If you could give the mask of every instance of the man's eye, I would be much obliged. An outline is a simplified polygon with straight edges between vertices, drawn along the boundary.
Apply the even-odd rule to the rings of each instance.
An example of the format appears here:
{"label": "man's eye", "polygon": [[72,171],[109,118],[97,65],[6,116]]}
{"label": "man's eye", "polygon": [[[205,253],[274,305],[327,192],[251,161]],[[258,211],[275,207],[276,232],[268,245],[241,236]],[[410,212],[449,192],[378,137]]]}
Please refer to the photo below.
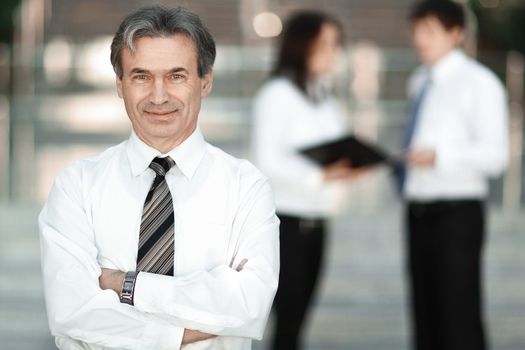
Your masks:
{"label": "man's eye", "polygon": [[148,76],[144,74],[139,74],[137,75],[136,75],[132,78],[136,81],[142,82],[147,80],[148,78]]}
{"label": "man's eye", "polygon": [[184,79],[184,76],[181,74],[171,74],[169,78],[170,78],[171,81],[176,81],[174,82],[181,81]]}

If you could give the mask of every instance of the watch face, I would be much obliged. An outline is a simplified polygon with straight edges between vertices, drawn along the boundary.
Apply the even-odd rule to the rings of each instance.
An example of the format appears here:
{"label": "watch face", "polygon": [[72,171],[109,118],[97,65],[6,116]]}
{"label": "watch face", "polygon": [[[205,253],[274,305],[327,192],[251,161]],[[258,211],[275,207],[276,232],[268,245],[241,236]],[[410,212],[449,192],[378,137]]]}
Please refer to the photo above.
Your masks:
{"label": "watch face", "polygon": [[133,285],[133,282],[129,281],[124,283],[124,286],[123,290],[126,291],[130,291]]}

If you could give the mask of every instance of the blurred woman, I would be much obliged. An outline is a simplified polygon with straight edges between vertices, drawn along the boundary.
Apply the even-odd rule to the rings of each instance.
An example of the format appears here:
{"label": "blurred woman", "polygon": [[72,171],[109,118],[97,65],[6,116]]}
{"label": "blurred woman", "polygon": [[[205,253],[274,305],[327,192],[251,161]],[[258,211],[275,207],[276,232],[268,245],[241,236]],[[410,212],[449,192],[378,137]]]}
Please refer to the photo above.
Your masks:
{"label": "blurred woman", "polygon": [[319,12],[300,12],[289,19],[282,34],[277,60],[270,77],[259,90],[254,103],[254,122],[253,147],[256,165],[269,177],[275,193],[278,215],[281,221],[280,234],[281,269],[278,289],[274,305],[276,325],[272,345],[274,350],[279,349],[293,350],[300,348],[300,336],[302,325],[309,308],[322,264],[327,219],[335,213],[343,196],[340,183],[357,175],[346,161],[340,161],[323,169],[299,154],[301,148],[338,138],[346,134],[342,115],[329,93],[328,76],[334,68],[342,44],[342,26],[334,19]]}

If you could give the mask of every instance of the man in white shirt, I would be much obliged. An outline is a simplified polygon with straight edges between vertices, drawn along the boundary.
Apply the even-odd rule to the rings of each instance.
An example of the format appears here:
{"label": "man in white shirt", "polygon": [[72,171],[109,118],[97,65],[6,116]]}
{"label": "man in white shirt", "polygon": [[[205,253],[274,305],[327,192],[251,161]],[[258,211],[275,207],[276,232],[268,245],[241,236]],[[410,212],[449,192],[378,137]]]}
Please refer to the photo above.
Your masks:
{"label": "man in white shirt", "polygon": [[407,167],[400,177],[403,195],[407,201],[408,263],[412,301],[415,350],[483,350],[486,346],[483,324],[481,281],[481,262],[485,228],[484,200],[488,191],[488,178],[502,173],[507,163],[507,122],[506,99],[504,88],[494,74],[458,49],[464,33],[464,14],[461,5],[447,1],[425,1],[416,5],[411,14],[412,36],[415,49],[423,64],[412,76],[409,83],[409,94],[412,100],[411,116],[405,132],[405,142]]}
{"label": "man in white shirt", "polygon": [[279,267],[278,221],[268,181],[249,162],[235,159],[205,142],[197,125],[201,99],[211,92],[215,45],[212,37],[195,14],[180,8],[147,7],[132,13],[121,23],[111,46],[111,61],[115,70],[118,94],[123,100],[133,128],[130,138],[97,156],[78,161],[67,168],[58,176],[39,219],[44,287],[50,328],[59,349],[139,349],[251,349],[251,338],[261,339],[277,286]]}

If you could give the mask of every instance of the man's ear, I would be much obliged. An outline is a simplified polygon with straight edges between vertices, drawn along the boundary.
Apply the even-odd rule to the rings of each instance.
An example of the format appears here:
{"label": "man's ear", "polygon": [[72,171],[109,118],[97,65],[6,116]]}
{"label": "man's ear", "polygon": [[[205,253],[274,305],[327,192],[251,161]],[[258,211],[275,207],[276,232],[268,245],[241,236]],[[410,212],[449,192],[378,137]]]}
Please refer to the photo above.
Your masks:
{"label": "man's ear", "polygon": [[122,80],[117,75],[116,77],[116,84],[118,96],[121,98],[123,98],[122,87]]}
{"label": "man's ear", "polygon": [[458,46],[462,45],[465,39],[465,30],[462,28],[458,26],[455,27],[451,29],[453,32],[456,44],[456,46]]}
{"label": "man's ear", "polygon": [[213,82],[213,72],[211,69],[202,77],[201,82],[201,97],[205,97],[209,95],[211,93]]}

